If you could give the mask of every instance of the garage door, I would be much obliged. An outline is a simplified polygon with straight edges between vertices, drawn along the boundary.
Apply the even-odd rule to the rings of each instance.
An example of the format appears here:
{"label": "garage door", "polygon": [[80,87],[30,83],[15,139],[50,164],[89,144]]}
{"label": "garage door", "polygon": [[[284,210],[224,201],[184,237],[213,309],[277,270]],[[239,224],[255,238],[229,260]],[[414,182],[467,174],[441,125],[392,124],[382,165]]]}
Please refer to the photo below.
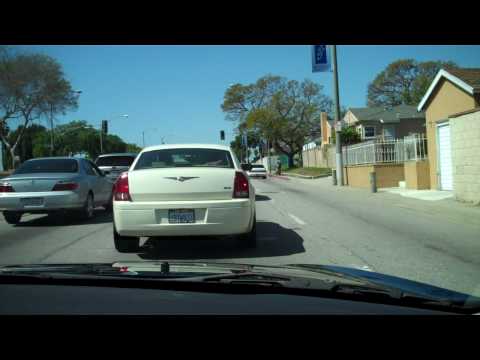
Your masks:
{"label": "garage door", "polygon": [[451,151],[451,145],[450,128],[449,124],[438,125],[438,139],[439,143],[438,147],[439,151],[439,159],[440,181],[440,186],[441,190],[453,190],[452,158]]}

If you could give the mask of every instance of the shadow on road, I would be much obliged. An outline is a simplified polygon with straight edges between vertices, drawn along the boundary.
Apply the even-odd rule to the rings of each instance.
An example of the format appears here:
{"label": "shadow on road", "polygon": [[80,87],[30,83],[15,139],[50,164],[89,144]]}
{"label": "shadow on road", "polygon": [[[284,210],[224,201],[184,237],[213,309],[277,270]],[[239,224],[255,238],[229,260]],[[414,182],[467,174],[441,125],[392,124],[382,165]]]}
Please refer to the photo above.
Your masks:
{"label": "shadow on road", "polygon": [[306,252],[303,243],[303,239],[294,231],[283,227],[277,223],[257,221],[257,247],[253,249],[245,249],[241,247],[237,239],[230,237],[218,238],[206,237],[186,238],[182,237],[158,238],[149,238],[140,249],[139,257],[146,260],[165,259],[214,259],[247,258],[285,256]]}
{"label": "shadow on road", "polygon": [[263,195],[260,195],[256,194],[255,197],[255,201],[267,201],[271,200],[271,198],[267,196]]}
{"label": "shadow on road", "polygon": [[23,217],[19,224],[15,225],[18,227],[35,227],[58,226],[70,226],[74,225],[95,224],[111,223],[113,219],[112,214],[113,213],[109,213],[102,209],[97,209],[99,210],[95,210],[95,218],[88,220],[84,220],[76,219],[74,215],[58,213],[49,215],[44,215],[41,217],[31,219]]}

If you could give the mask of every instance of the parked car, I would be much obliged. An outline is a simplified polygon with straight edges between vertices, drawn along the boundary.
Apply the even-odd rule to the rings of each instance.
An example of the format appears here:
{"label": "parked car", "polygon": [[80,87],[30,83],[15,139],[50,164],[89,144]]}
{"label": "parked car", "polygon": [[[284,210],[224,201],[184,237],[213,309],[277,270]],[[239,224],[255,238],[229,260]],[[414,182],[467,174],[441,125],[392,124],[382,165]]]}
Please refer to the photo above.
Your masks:
{"label": "parked car", "polygon": [[266,179],[267,177],[267,173],[266,169],[263,165],[257,164],[252,164],[251,167],[252,168],[248,171],[247,172],[248,176],[253,178],[256,177]]}
{"label": "parked car", "polygon": [[135,251],[139,245],[139,236],[211,236],[236,235],[242,244],[249,247],[255,247],[256,240],[255,191],[238,160],[229,147],[221,145],[188,145],[159,145],[142,150],[128,171],[122,174],[117,181],[114,189],[113,206],[114,219],[113,228],[115,246],[118,251],[123,252]]}
{"label": "parked car", "polygon": [[103,171],[108,179],[115,182],[122,172],[128,171],[128,170],[138,154],[136,153],[115,153],[113,154],[105,154],[101,155],[95,160],[95,164]]}
{"label": "parked car", "polygon": [[5,219],[10,225],[19,223],[23,214],[28,213],[52,213],[60,210],[74,212],[82,218],[87,219],[94,217],[94,206],[104,206],[107,210],[111,208],[113,185],[96,165],[87,159],[64,157],[52,157],[32,159],[25,162],[9,176],[0,180],[0,209],[3,213]]}

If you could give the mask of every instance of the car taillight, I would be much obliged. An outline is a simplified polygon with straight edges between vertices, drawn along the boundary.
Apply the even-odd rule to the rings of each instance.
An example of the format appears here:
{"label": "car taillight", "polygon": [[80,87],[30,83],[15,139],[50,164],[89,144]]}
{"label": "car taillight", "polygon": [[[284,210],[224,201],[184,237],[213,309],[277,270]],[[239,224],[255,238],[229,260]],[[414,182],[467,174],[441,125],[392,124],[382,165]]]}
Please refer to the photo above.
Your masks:
{"label": "car taillight", "polygon": [[131,199],[129,191],[128,172],[123,172],[120,176],[116,182],[114,188],[114,200],[117,201],[131,201]]}
{"label": "car taillight", "polygon": [[57,182],[54,186],[52,190],[53,191],[72,191],[77,189],[79,185],[77,184],[79,183],[71,182]]}
{"label": "car taillight", "polygon": [[248,198],[249,196],[249,185],[247,177],[245,176],[243,172],[236,172],[234,182],[234,186],[233,197],[236,198]]}
{"label": "car taillight", "polygon": [[0,183],[0,193],[6,193],[15,192],[12,186],[8,183]]}

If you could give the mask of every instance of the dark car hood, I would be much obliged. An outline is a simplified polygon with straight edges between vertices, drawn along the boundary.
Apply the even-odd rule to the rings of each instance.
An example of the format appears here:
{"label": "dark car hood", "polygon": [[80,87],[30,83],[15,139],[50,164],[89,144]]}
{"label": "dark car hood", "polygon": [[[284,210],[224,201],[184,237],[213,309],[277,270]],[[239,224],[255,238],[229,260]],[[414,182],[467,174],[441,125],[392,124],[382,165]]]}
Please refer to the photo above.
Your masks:
{"label": "dark car hood", "polygon": [[393,288],[411,294],[436,300],[446,300],[464,304],[480,305],[480,298],[470,295],[432,285],[390,275],[347,267],[328,265],[300,264],[292,264],[281,266],[277,266],[211,262],[191,261],[155,261],[121,261],[113,263],[58,264],[12,265],[1,267],[0,271],[16,272],[35,271],[49,272],[76,271],[80,272],[89,271],[95,272],[99,269],[125,269],[129,271],[158,272],[162,264],[168,262],[171,271],[197,271],[203,273],[222,273],[230,272],[234,273],[245,272],[268,272],[274,274],[325,279],[333,279],[337,281],[361,284],[371,284],[392,289]]}
{"label": "dark car hood", "polygon": [[295,264],[290,266],[303,268],[321,272],[326,271],[344,275],[351,279],[361,280],[379,285],[393,288],[420,296],[436,299],[449,299],[447,300],[463,303],[474,302],[478,304],[480,298],[467,294],[443,288],[428,284],[386,274],[347,267],[328,265]]}

